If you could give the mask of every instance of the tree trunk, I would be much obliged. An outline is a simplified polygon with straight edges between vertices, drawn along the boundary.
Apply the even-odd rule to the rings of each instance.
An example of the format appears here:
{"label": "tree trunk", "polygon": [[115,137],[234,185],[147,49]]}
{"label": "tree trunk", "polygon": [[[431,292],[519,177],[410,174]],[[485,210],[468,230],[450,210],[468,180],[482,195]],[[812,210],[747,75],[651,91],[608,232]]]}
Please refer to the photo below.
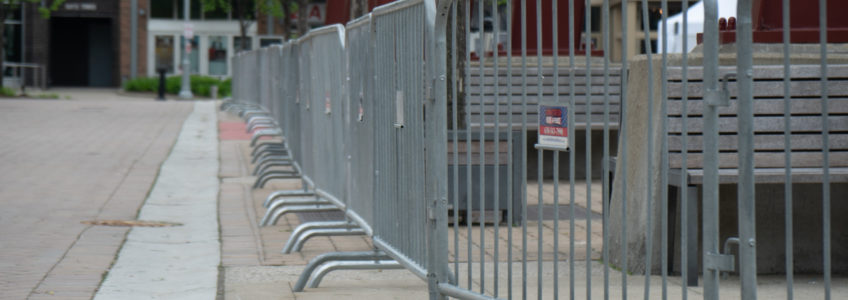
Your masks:
{"label": "tree trunk", "polygon": [[298,0],[299,11],[297,27],[298,27],[298,37],[305,35],[309,30],[308,21],[307,23],[308,13],[308,8],[309,0]]}
{"label": "tree trunk", "polygon": [[[448,47],[456,47],[456,57],[452,57],[452,49],[448,49],[449,62],[457,68],[449,70],[449,82],[456,82],[457,90],[456,94],[457,98],[450,101],[456,101],[457,105],[457,125],[450,124],[452,121],[453,108],[452,103],[449,103],[448,111],[450,120],[449,123],[449,128],[460,129],[466,129],[465,108],[466,99],[464,91],[466,74],[465,71],[467,63],[466,59],[466,38],[465,34],[466,30],[466,12],[465,1],[455,2],[457,6],[455,18],[456,19],[455,28],[453,22],[449,23],[446,31],[449,38],[452,34],[452,32],[456,32],[456,44]],[[450,84],[448,93],[452,93]]]}
{"label": "tree trunk", "polygon": [[366,14],[367,13],[368,5],[366,0],[349,0],[351,1],[350,12],[350,20],[353,20],[362,16]]}
{"label": "tree trunk", "polygon": [[237,7],[236,12],[238,16],[240,29],[240,39],[241,41],[239,45],[239,52],[247,50],[247,45],[246,41],[247,35],[246,30],[247,32],[247,25],[245,21],[245,10],[246,0],[238,0],[238,4]]}
{"label": "tree trunk", "polygon": [[290,15],[291,13],[290,0],[280,0],[283,16],[282,18],[283,28],[282,32],[284,41],[288,41],[290,36],[289,29],[291,24]]}

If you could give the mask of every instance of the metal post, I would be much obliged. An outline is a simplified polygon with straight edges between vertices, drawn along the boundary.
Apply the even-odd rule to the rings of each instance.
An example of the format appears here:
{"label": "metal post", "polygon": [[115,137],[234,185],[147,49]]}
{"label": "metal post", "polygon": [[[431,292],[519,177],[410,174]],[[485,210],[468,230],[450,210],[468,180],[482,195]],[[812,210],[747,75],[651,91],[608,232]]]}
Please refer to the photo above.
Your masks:
{"label": "metal post", "polygon": [[130,17],[131,21],[130,36],[130,78],[135,79],[137,76],[138,66],[137,62],[138,56],[138,41],[138,0],[131,0]]}
{"label": "metal post", "polygon": [[[274,29],[273,24],[274,18],[270,11],[270,7],[269,7],[269,11],[266,16],[266,34],[269,35],[273,35],[274,33]],[[271,0],[268,0],[266,5],[271,6],[272,4]]]}
{"label": "metal post", "polygon": [[[448,262],[447,205],[447,163],[447,155],[445,151],[427,151],[425,172],[429,174],[426,178],[435,180],[426,183],[428,207],[427,241],[428,246],[427,275],[430,300],[447,299],[439,290],[439,283],[449,283],[447,271]],[[429,40],[433,42],[432,46],[435,51],[428,51],[430,72],[425,80],[431,82],[434,92],[430,99],[426,99],[425,113],[428,119],[425,125],[425,131],[428,137],[426,143],[434,149],[447,149],[447,91],[446,64],[447,45],[446,28],[452,0],[441,0],[435,8],[432,1],[424,1],[427,13],[435,12],[436,16],[427,16],[426,22],[435,22],[427,25]]]}
{"label": "metal post", "polygon": [[717,0],[704,0],[704,55],[703,62],[704,72],[703,76],[705,92],[704,101],[704,151],[703,207],[703,244],[704,266],[703,270],[704,288],[704,300],[718,300],[719,275],[720,271],[710,266],[706,263],[712,256],[718,255],[720,245],[718,227],[719,218],[718,187],[718,151],[717,147],[718,131],[718,110],[717,106],[720,100],[720,93],[718,89],[718,7]]}
{"label": "metal post", "polygon": [[[184,50],[183,61],[183,69],[181,90],[179,94],[179,98],[187,99],[194,98],[190,88],[190,62],[189,55],[188,51]],[[184,23],[186,26],[186,28],[189,23],[190,17],[190,0],[184,0]],[[184,32],[184,44],[182,45],[185,49],[189,42],[189,38]]]}
{"label": "metal post", "polygon": [[738,204],[740,274],[742,288],[741,293],[742,299],[756,299],[757,295],[756,233],[755,226],[755,206],[753,138],[753,100],[752,87],[753,83],[752,58],[752,33],[751,0],[740,0],[737,5],[737,80],[738,90],[737,103],[738,111],[739,165]]}

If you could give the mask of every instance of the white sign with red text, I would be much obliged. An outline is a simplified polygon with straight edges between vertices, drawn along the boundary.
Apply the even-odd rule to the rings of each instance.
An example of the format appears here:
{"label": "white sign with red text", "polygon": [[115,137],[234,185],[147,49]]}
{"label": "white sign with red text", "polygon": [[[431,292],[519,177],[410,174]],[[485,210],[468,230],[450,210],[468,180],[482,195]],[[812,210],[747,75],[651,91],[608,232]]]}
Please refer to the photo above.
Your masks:
{"label": "white sign with red text", "polygon": [[568,107],[563,105],[539,105],[539,118],[538,145],[547,148],[567,149],[569,147],[568,136]]}

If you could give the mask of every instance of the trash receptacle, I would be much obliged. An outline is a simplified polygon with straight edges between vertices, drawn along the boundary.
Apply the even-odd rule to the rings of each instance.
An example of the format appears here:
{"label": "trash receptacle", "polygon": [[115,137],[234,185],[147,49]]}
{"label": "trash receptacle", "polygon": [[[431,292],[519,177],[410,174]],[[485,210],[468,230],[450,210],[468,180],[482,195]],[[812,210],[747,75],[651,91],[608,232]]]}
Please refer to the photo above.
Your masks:
{"label": "trash receptacle", "polygon": [[[512,182],[508,182],[509,160],[507,155],[508,133],[502,130],[497,138],[500,143],[500,164],[496,166],[493,158],[487,158],[483,171],[485,178],[485,189],[484,194],[486,215],[492,215],[486,217],[487,223],[491,223],[496,219],[504,223],[520,224],[522,220],[522,204],[524,200],[521,193],[521,171],[525,166],[520,158],[521,150],[522,131],[513,131],[512,153],[513,155]],[[454,161],[453,148],[451,144],[453,140],[453,131],[448,132],[448,204],[451,209],[451,215],[458,217],[465,222],[470,221],[478,223],[480,204],[480,152],[471,152],[472,159],[471,170],[466,163],[467,156],[465,144],[467,143],[465,131],[458,131],[459,154],[458,161]],[[494,146],[495,133],[487,130],[483,136],[486,143],[486,156],[494,156]],[[453,166],[458,163],[458,185],[459,207],[453,209],[454,199],[454,170]],[[512,184],[512,198],[513,220],[507,220],[507,208],[509,203],[508,184]],[[479,133],[472,133],[471,149],[479,151]],[[465,220],[467,207],[470,200],[472,210],[472,220]],[[493,211],[496,192],[498,195],[499,211]],[[466,179],[470,171],[472,180],[469,186]],[[499,175],[499,183],[496,184],[494,179],[496,171]],[[472,199],[467,199],[469,187],[472,194]]]}
{"label": "trash receptacle", "polygon": [[218,87],[217,85],[214,85],[210,86],[210,98],[213,99],[217,99],[218,97]]}

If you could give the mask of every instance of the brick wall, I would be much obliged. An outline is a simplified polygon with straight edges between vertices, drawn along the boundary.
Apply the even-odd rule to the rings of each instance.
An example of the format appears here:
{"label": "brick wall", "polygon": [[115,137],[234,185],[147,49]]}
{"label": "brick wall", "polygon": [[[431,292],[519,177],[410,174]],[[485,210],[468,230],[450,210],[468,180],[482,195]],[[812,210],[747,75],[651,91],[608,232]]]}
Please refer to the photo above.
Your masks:
{"label": "brick wall", "polygon": [[[119,61],[119,72],[121,80],[131,77],[131,2],[129,0],[120,2],[118,22],[119,24],[119,49],[118,53]],[[137,76],[147,76],[147,22],[149,14],[147,10],[148,4],[148,0],[138,0],[138,13],[141,9],[145,11],[144,15],[139,14],[137,27],[138,29],[137,38]]]}

